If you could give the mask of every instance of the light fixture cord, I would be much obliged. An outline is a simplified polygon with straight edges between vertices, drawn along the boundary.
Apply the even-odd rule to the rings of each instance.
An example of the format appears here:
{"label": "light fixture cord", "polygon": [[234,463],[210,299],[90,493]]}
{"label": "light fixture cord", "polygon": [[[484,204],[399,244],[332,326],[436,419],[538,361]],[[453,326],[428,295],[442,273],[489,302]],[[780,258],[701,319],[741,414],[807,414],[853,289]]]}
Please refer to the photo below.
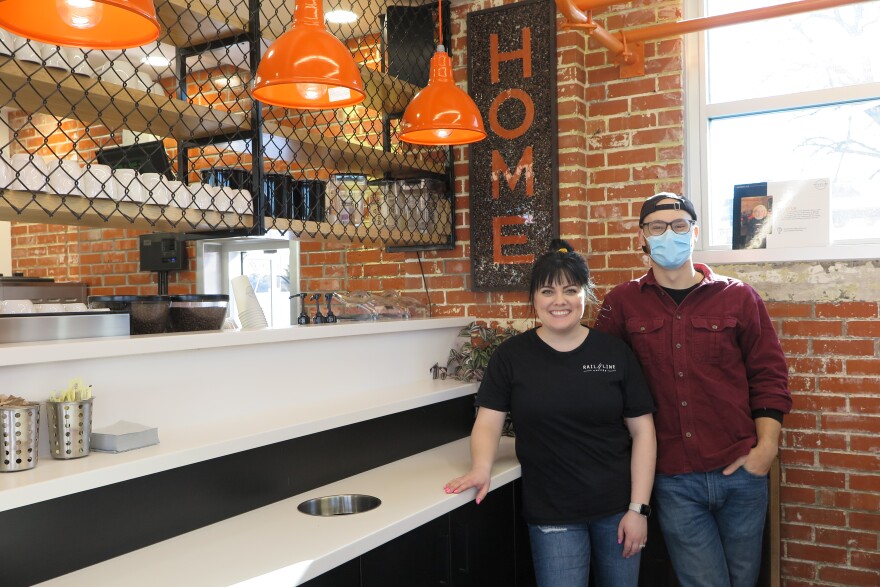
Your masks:
{"label": "light fixture cord", "polygon": [[438,51],[445,52],[445,48],[443,42],[443,25],[442,4],[442,0],[438,0],[438,15],[439,19],[438,44]]}

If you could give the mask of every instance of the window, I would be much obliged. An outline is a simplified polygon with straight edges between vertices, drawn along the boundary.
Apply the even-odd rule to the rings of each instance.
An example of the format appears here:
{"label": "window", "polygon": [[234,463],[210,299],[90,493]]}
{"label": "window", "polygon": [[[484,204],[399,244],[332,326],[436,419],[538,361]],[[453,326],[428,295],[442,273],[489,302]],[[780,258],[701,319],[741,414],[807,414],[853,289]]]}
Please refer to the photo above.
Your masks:
{"label": "window", "polygon": [[[686,37],[687,134],[689,191],[698,193],[702,229],[700,260],[719,262],[874,258],[880,257],[880,55],[875,44],[880,35],[880,2],[864,2],[841,7],[715,29]],[[782,249],[755,249],[731,251],[734,185],[827,178],[830,186],[830,243]],[[687,17],[708,16],[785,3],[791,0],[686,0]]]}
{"label": "window", "polygon": [[197,241],[198,290],[207,293],[230,293],[230,315],[237,316],[234,297],[231,293],[230,281],[237,276],[247,275],[269,325],[274,327],[291,325],[293,301],[289,299],[292,283],[295,292],[298,287],[298,242],[294,241],[257,238]]}

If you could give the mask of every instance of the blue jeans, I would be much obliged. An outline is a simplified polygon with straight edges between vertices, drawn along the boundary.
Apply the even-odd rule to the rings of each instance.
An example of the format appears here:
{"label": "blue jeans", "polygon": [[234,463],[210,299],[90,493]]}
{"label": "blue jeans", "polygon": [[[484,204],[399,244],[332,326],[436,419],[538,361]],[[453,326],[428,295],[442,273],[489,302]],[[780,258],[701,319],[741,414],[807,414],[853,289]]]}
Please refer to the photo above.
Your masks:
{"label": "blue jeans", "polygon": [[721,470],[705,473],[693,473],[678,475],[655,475],[654,492],[661,530],[681,587],[754,587],[760,571],[763,531],[768,501],[768,477],[753,475],[741,467],[729,476],[722,475]]}
{"label": "blue jeans", "polygon": [[529,525],[532,555],[538,587],[587,587],[589,583],[591,558],[595,577],[599,587],[637,587],[641,554],[627,558],[623,558],[623,544],[617,543],[617,529],[624,513],[619,513],[590,523],[551,525]]}

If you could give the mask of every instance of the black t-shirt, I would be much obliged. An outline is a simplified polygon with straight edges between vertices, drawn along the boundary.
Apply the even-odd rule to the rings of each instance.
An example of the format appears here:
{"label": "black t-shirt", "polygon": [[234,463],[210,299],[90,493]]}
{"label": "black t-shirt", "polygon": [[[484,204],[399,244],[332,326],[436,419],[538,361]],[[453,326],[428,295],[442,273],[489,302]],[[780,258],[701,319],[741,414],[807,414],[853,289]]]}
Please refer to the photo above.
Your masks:
{"label": "black t-shirt", "polygon": [[533,329],[503,342],[492,356],[478,393],[477,403],[486,408],[511,413],[516,435],[516,452],[522,467],[524,517],[528,523],[583,523],[625,511],[630,501],[631,487],[631,438],[623,420],[651,413],[656,409],[639,364],[629,347],[619,339],[592,329],[583,344],[569,352],[556,351],[541,339]]}

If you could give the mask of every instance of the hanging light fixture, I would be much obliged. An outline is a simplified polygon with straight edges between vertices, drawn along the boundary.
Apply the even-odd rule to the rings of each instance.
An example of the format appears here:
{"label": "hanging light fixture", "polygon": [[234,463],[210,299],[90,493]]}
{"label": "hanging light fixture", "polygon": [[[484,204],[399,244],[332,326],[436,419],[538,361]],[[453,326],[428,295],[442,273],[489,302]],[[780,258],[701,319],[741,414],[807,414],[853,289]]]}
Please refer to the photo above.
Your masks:
{"label": "hanging light fixture", "polygon": [[428,145],[456,145],[472,143],[484,139],[487,134],[478,108],[470,96],[455,84],[452,77],[452,62],[442,43],[442,0],[438,0],[439,10],[439,34],[441,42],[431,59],[429,84],[413,97],[406,109],[401,120],[400,140],[413,144]]}
{"label": "hanging light fixture", "polygon": [[321,0],[297,0],[294,7],[292,28],[283,34],[271,45],[258,66],[253,93],[254,98],[268,104],[290,108],[305,109],[319,109],[340,108],[354,105],[364,100],[365,96],[361,75],[351,53],[342,42],[326,30],[324,23],[323,6]]}
{"label": "hanging light fixture", "polygon": [[160,29],[153,0],[0,0],[0,27],[26,38],[51,44],[105,50],[137,47],[158,40]]}

